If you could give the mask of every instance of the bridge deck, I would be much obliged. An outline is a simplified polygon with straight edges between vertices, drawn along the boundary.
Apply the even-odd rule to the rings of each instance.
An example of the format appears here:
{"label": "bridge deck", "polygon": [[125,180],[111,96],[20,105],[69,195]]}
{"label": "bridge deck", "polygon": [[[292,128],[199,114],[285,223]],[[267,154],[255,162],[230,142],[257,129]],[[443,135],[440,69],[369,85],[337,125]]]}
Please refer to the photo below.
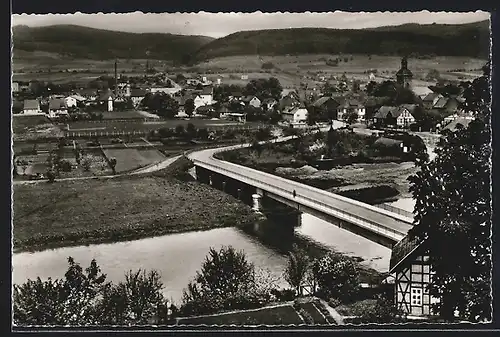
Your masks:
{"label": "bridge deck", "polygon": [[[343,213],[349,214],[358,219],[363,220],[394,232],[398,236],[404,236],[412,226],[412,219],[363,203],[315,188],[270,174],[246,167],[223,161],[213,158],[214,153],[221,151],[221,149],[212,149],[194,153],[190,155],[195,164],[210,169],[221,171],[222,174],[226,173],[236,179],[251,181],[252,185],[265,191],[278,194],[298,203],[303,203],[310,207],[311,205],[315,204],[321,208],[335,209]],[[294,189],[296,192],[296,198],[292,197]]]}

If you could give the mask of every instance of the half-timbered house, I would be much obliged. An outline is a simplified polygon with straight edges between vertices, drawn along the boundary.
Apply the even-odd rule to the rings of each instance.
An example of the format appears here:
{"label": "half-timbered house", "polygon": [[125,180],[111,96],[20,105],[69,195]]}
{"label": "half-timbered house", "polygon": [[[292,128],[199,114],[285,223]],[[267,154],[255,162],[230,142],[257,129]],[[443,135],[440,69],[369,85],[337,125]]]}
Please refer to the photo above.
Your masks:
{"label": "half-timbered house", "polygon": [[440,300],[429,294],[429,285],[432,280],[432,267],[429,263],[429,257],[426,248],[426,241],[422,241],[412,240],[407,236],[397,244],[393,248],[390,261],[390,273],[395,276],[394,283],[394,289],[395,303],[398,308],[410,316],[433,316],[432,305]]}

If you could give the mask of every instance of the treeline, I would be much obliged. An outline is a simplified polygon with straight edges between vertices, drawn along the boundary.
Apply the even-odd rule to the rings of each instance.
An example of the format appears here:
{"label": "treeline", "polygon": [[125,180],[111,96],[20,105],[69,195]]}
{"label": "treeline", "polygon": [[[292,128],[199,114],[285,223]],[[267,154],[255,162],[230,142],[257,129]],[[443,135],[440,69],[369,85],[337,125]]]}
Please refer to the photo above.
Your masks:
{"label": "treeline", "polygon": [[17,26],[13,28],[13,44],[15,49],[27,51],[41,51],[57,53],[67,57],[98,60],[115,58],[134,59],[141,59],[150,58],[182,62],[190,59],[191,55],[199,48],[213,39],[205,36],[190,36],[159,33],[133,33],[112,31],[72,25],[53,25],[55,26],[37,27]]}
{"label": "treeline", "polygon": [[196,57],[200,59],[208,59],[221,56],[254,54],[267,55],[306,54],[367,54],[394,55],[411,54],[415,56],[435,55],[479,57],[486,58],[489,52],[489,26],[482,23],[462,25],[406,25],[381,29],[346,30],[316,28],[304,28],[237,32],[223,38],[215,40],[201,47]]}

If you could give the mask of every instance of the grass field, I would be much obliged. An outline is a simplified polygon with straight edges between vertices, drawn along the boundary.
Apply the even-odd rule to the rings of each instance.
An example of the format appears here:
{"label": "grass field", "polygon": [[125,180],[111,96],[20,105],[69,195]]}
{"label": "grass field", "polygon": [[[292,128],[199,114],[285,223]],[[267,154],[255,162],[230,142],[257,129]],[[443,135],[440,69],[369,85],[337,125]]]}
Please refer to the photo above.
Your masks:
{"label": "grass field", "polygon": [[120,119],[132,119],[145,118],[145,116],[138,112],[139,111],[130,110],[128,111],[124,111],[102,112],[103,118],[103,119],[107,120]]}
{"label": "grass field", "polygon": [[146,152],[142,151],[132,148],[126,149],[104,149],[103,151],[108,160],[111,158],[115,158],[117,162],[115,170],[119,174],[159,162],[165,158],[156,150],[147,150]]}
{"label": "grass field", "polygon": [[216,316],[183,319],[179,321],[179,325],[295,325],[304,324],[304,322],[290,304],[278,307],[270,308],[265,308],[258,310],[249,311],[225,314],[221,314]]}
{"label": "grass field", "polygon": [[56,247],[94,243],[123,241],[178,232],[207,229],[255,222],[255,216],[251,209],[227,194],[197,182],[183,182],[168,176],[150,175],[145,177],[124,177],[101,180],[69,181],[57,181],[53,184],[43,183],[32,185],[14,185],[14,195],[13,238],[15,251],[39,250]]}

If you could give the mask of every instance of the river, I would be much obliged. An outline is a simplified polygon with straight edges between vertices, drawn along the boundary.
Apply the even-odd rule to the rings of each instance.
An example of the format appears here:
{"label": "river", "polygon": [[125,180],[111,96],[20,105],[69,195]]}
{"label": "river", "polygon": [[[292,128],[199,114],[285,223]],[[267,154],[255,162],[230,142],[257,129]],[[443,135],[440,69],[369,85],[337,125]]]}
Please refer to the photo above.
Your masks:
{"label": "river", "polygon": [[[109,280],[115,282],[123,280],[125,272],[141,268],[147,270],[155,269],[159,271],[165,286],[164,295],[176,303],[181,303],[183,290],[199,269],[210,247],[218,248],[224,245],[230,245],[245,252],[249,260],[257,267],[268,271],[276,280],[278,286],[283,288],[287,285],[282,276],[287,260],[286,256],[263,244],[255,237],[236,228],[220,228],[205,231],[174,234],[125,242],[61,248],[32,253],[18,253],[13,255],[13,282],[19,284],[39,276],[43,279],[51,278],[62,278],[67,269],[67,259],[70,255],[85,268],[94,258]],[[387,248],[307,214],[302,214],[302,225],[295,230],[298,236],[346,254],[364,259],[361,263],[381,272],[387,271],[389,266],[390,250]]]}

